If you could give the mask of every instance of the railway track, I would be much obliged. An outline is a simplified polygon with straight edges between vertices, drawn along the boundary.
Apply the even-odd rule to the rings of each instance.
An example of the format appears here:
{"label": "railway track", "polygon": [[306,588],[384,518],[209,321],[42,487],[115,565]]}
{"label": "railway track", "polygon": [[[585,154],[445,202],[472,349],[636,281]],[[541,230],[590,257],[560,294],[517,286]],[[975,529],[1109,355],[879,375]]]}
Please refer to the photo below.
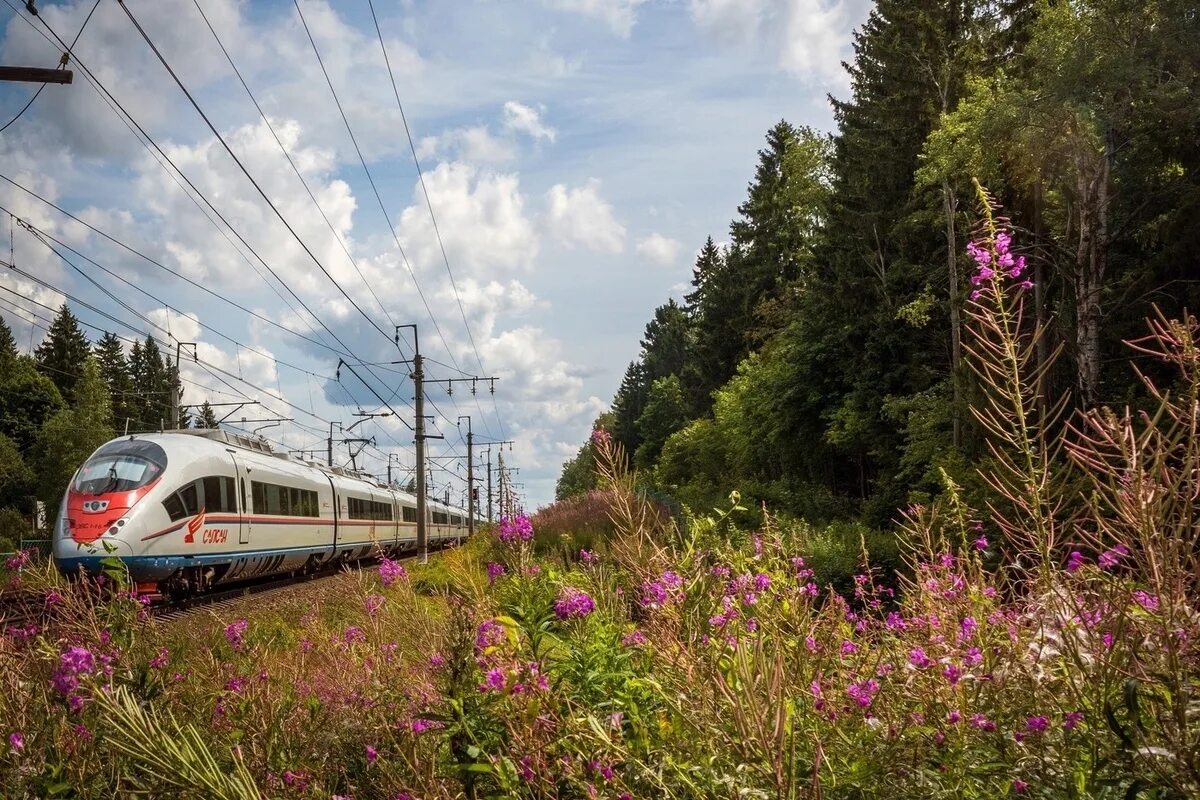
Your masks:
{"label": "railway track", "polygon": [[[269,580],[244,582],[177,601],[164,601],[152,603],[148,610],[157,620],[167,622],[176,620],[198,611],[213,611],[229,607],[248,597],[274,594],[349,572],[370,568],[377,563],[377,559],[364,559],[359,561],[309,573],[289,575]],[[0,593],[0,634],[14,628],[23,628],[44,623],[52,613],[43,593],[35,590],[19,589],[14,591]],[[415,554],[395,560],[401,563],[410,563],[416,559]]]}

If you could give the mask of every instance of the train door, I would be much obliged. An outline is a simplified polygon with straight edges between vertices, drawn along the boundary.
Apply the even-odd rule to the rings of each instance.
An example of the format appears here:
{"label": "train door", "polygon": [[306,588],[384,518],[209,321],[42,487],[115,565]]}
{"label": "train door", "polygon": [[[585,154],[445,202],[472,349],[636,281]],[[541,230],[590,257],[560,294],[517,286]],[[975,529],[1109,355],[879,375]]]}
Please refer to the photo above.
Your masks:
{"label": "train door", "polygon": [[237,486],[236,490],[240,505],[239,524],[239,536],[238,540],[240,544],[249,544],[252,524],[250,501],[251,495],[246,473],[250,470],[243,466],[233,451],[228,451],[234,464]]}

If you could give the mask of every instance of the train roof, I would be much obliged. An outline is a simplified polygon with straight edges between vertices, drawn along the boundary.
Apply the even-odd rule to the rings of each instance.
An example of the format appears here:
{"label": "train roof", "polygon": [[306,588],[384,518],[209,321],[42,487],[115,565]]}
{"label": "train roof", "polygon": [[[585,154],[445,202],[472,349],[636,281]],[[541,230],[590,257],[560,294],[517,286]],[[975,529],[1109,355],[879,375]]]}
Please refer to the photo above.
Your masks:
{"label": "train roof", "polygon": [[[392,492],[415,500],[415,496],[408,492],[397,489],[382,482],[369,474],[338,466],[331,466],[312,460],[294,458],[288,453],[276,451],[267,440],[260,436],[242,434],[219,428],[209,429],[184,429],[126,435],[118,438],[127,440],[141,438],[162,442],[177,437],[191,437],[192,441],[203,440],[224,447],[234,448],[270,456],[295,465],[309,468],[348,479],[368,483],[374,488]],[[427,496],[427,505],[432,509],[452,511],[467,514],[466,509],[447,504]]]}

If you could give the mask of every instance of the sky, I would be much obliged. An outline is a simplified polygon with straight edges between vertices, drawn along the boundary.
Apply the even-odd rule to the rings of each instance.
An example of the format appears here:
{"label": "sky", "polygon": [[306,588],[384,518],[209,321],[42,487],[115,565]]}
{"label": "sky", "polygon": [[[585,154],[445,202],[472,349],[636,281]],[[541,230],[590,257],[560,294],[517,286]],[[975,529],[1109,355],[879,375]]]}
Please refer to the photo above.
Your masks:
{"label": "sky", "polygon": [[[412,471],[413,388],[404,362],[412,353],[412,332],[394,326],[416,323],[426,367],[432,455],[434,493],[464,502],[466,414],[478,442],[512,440],[500,449],[530,510],[550,502],[562,462],[573,456],[610,400],[656,306],[685,294],[696,252],[709,234],[721,242],[746,191],[764,135],[780,118],[826,131],[834,126],[827,95],[846,96],[852,33],[870,9],[866,0],[372,0],[384,48],[366,0],[148,0],[125,3],[221,138],[217,138],[115,0],[102,0],[73,48],[75,83],[49,86],[0,137],[0,174],[33,193],[0,179],[0,201],[16,270],[0,270],[0,312],[23,347],[35,346],[65,294],[94,340],[106,329],[132,340],[150,334],[168,347],[194,341],[196,361],[183,360],[184,403],[257,401],[229,421],[291,419],[260,431],[281,449],[324,451],[331,423],[357,427],[334,437],[374,439],[358,456],[357,466],[380,476]],[[39,2],[40,20],[25,13],[23,0],[0,0],[0,64],[52,67],[79,30],[95,1]],[[38,88],[33,83],[0,86],[0,125],[12,119]],[[444,383],[465,376],[497,377],[494,396],[482,385]],[[35,198],[36,193],[131,249],[124,248]],[[338,443],[335,460],[345,464],[353,446]],[[392,409],[392,417],[354,417]]]}

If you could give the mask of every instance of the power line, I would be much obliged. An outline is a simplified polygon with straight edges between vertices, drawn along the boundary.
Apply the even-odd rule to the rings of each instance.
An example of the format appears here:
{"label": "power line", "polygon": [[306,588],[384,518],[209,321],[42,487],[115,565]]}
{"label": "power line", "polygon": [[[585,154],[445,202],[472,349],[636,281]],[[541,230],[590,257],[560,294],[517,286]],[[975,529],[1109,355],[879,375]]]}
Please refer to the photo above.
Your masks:
{"label": "power line", "polygon": [[308,196],[361,279],[390,324],[395,325],[388,311],[359,267],[344,240],[334,227],[283,143],[234,61],[197,0],[193,0],[194,4],[231,67],[287,161],[292,170],[303,185]]}
{"label": "power line", "polygon": [[[423,194],[431,219],[443,260],[460,313],[481,374],[487,374],[474,339],[448,258],[419,160],[395,79],[372,0],[367,0],[389,77],[418,175]],[[504,427],[493,395],[493,404],[498,424],[501,429],[501,438],[507,438],[504,432]],[[452,363],[458,364],[447,346]]]}
{"label": "power line", "polygon": [[[63,70],[69,61],[72,51],[99,5],[100,0],[96,0],[69,47],[62,55],[57,69]],[[0,134],[17,121],[33,104],[48,84],[44,81],[37,90],[17,114],[0,128]],[[14,10],[14,14],[20,16],[18,11]]]}

